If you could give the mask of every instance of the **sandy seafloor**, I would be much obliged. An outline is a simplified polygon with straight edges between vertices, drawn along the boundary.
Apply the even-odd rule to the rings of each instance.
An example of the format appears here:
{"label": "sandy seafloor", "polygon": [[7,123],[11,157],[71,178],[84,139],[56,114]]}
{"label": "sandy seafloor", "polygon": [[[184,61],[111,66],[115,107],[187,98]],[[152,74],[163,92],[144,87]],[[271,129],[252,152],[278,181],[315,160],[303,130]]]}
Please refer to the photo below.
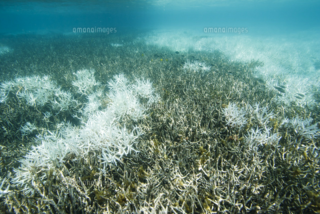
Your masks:
{"label": "sandy seafloor", "polygon": [[[57,33],[39,34],[1,35],[0,42],[1,113],[0,118],[1,208],[2,212],[31,213],[47,212],[52,213],[315,213],[320,211],[319,182],[319,77],[320,67],[318,31],[302,32],[284,36],[280,35],[272,37],[265,36],[196,34],[182,30],[178,31],[133,32],[125,34],[61,34]],[[92,79],[100,83],[83,92],[75,83],[79,78],[76,71],[87,70],[93,73]],[[106,124],[98,119],[111,111],[120,98],[119,106],[130,106],[121,113],[114,113],[116,117]],[[126,78],[124,90],[132,90],[137,92],[125,92],[127,97],[118,97],[118,89],[112,88],[110,83],[118,78]],[[69,93],[75,103],[66,108],[59,107],[63,99],[57,93],[58,89]],[[151,90],[152,98],[135,89],[139,82],[153,83],[141,91]],[[117,134],[107,131],[111,126],[122,128],[122,137],[109,137]],[[103,157],[104,152],[116,154],[117,160],[106,163]],[[122,142],[127,136],[132,135],[126,146],[116,147],[117,139]],[[55,93],[40,88],[51,83],[55,86]],[[38,86],[28,87],[33,83],[25,78],[36,78]],[[137,97],[136,104],[127,104],[132,96]],[[40,102],[43,93],[49,93],[46,101]],[[131,112],[139,111],[141,106],[142,115],[137,116]],[[67,152],[62,155],[57,151],[61,148]],[[32,159],[35,153],[40,156],[38,160]],[[58,155],[47,155],[47,151]]]}

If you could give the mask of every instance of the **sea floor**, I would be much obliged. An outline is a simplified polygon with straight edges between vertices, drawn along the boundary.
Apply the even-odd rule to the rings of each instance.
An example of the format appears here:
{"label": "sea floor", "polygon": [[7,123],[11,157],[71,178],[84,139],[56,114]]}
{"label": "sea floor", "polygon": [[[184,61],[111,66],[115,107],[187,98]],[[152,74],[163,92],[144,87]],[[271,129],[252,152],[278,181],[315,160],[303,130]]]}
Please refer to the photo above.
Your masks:
{"label": "sea floor", "polygon": [[[1,101],[0,106],[0,161],[1,167],[0,206],[3,212],[40,213],[230,213],[313,213],[319,211],[319,124],[318,60],[315,55],[316,50],[311,50],[312,60],[299,52],[307,46],[296,47],[292,42],[273,50],[278,46],[272,40],[258,41],[259,45],[244,46],[258,40],[248,37],[213,38],[185,35],[178,40],[179,35],[130,33],[125,35],[27,35],[1,36],[0,43],[9,48],[0,56]],[[298,55],[292,56],[289,48],[295,47]],[[302,61],[297,66],[291,63],[297,58]],[[279,53],[279,58],[271,53]]]}

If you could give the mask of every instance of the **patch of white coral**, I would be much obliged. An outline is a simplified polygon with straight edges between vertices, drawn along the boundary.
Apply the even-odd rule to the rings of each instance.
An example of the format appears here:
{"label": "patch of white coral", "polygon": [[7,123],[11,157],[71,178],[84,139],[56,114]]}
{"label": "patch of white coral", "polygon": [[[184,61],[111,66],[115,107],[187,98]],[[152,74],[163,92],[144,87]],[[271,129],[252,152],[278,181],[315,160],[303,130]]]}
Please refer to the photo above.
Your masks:
{"label": "patch of white coral", "polygon": [[246,112],[244,108],[240,108],[234,103],[230,103],[227,107],[223,109],[223,116],[224,114],[228,126],[235,128],[235,127],[240,128],[244,126],[246,124],[247,120],[245,117]]}
{"label": "patch of white coral", "polygon": [[271,128],[268,127],[269,122],[274,116],[273,112],[269,111],[267,106],[261,107],[259,103],[257,103],[252,106],[248,104],[245,108],[240,108],[234,103],[230,103],[227,107],[223,109],[223,113],[225,117],[228,126],[235,128],[240,128],[244,126],[247,122],[247,116],[250,121],[258,126],[257,128],[251,128],[251,129],[245,139],[246,144],[248,145],[251,150],[257,151],[260,145],[271,145],[277,148],[278,143],[281,138],[277,132],[273,132]]}
{"label": "patch of white coral", "polygon": [[261,108],[259,103],[257,103],[253,105],[253,108],[251,105],[247,105],[247,110],[246,108],[247,114],[250,118],[250,120],[254,121],[255,122],[260,126],[258,127],[263,127],[264,129],[268,129],[268,124],[270,121],[274,116],[273,112],[271,111],[269,112],[267,106]]}
{"label": "patch of white coral", "polygon": [[255,129],[252,128],[248,133],[248,135],[246,138],[246,142],[249,146],[249,148],[256,151],[260,145],[271,145],[275,147],[277,147],[278,143],[281,138],[282,137],[278,136],[278,133],[272,133],[270,128],[262,129],[257,128]]}
{"label": "patch of white coral", "polygon": [[57,86],[55,82],[50,79],[50,77],[46,76],[41,77],[39,76],[33,76],[29,77],[17,78],[13,81],[7,81],[2,83],[0,87],[0,102],[5,103],[7,100],[9,93],[15,93],[18,98],[26,101],[27,105],[32,106],[39,106],[41,107],[47,104],[54,110],[65,111],[77,105],[77,101],[73,99],[71,93],[63,91]]}
{"label": "patch of white coral", "polygon": [[282,76],[278,78],[280,79],[269,78],[265,78],[266,80],[266,86],[271,90],[277,93],[279,95],[275,97],[275,101],[280,104],[284,104],[288,106],[290,106],[292,102],[295,102],[298,106],[302,106],[302,107],[307,105],[310,106],[314,105],[316,103],[313,94],[312,85],[309,84],[310,80],[310,78],[302,78],[301,76],[293,75],[289,77],[284,77]]}
{"label": "patch of white coral", "polygon": [[312,123],[313,119],[311,118],[303,119],[305,120],[298,118],[300,117],[296,117],[286,121],[284,125],[286,127],[291,128],[295,131],[294,132],[307,139],[313,139],[318,137],[319,135],[320,137],[320,131],[317,123],[313,124]]}
{"label": "patch of white coral", "polygon": [[2,55],[10,52],[12,50],[8,47],[0,44],[0,55]]}
{"label": "patch of white coral", "polygon": [[80,70],[73,74],[75,75],[77,79],[76,80],[72,82],[73,86],[77,88],[79,93],[87,95],[91,93],[92,93],[93,90],[95,86],[99,86],[100,84],[100,82],[98,82],[95,80],[94,73],[95,72],[94,69],[82,69],[84,70]]}
{"label": "patch of white coral", "polygon": [[211,67],[207,65],[203,62],[196,61],[192,62],[191,63],[188,59],[187,61],[184,65],[183,68],[185,71],[189,70],[195,72],[205,71],[204,72],[210,71],[210,69]]}
{"label": "patch of white coral", "polygon": [[113,47],[119,47],[123,46],[123,44],[117,43],[111,43],[110,45]]}
{"label": "patch of white coral", "polygon": [[[136,80],[136,84],[130,85],[128,80],[122,75],[117,75],[109,83],[110,92],[109,93],[110,104],[105,110],[87,111],[88,117],[82,120],[83,125],[80,127],[74,127],[69,124],[58,124],[57,129],[54,133],[48,131],[44,134],[38,136],[39,146],[35,146],[26,156],[21,162],[20,168],[15,170],[16,176],[12,181],[13,183],[24,187],[24,193],[31,195],[35,192],[32,187],[36,177],[40,174],[42,179],[46,179],[47,171],[53,168],[58,167],[64,162],[69,154],[74,154],[74,160],[86,159],[91,151],[100,154],[101,163],[100,170],[106,172],[108,164],[115,163],[124,155],[128,155],[131,151],[136,151],[133,144],[137,143],[137,138],[142,134],[137,126],[128,131],[125,124],[120,125],[120,119],[125,115],[136,121],[143,118],[146,107],[143,107],[139,100],[139,95],[145,99],[156,101],[158,97],[154,92],[149,81],[141,80]],[[150,90],[145,92],[142,93],[143,90]],[[91,99],[89,94],[89,103]]]}
{"label": "patch of white coral", "polygon": [[80,109],[79,112],[83,115],[81,116],[87,117],[98,110],[101,105],[101,102],[100,102],[102,98],[102,91],[100,90],[97,91],[87,96],[88,101],[83,109]]}
{"label": "patch of white coral", "polygon": [[0,187],[0,197],[11,192],[12,191],[9,191],[10,184],[7,185],[6,189],[3,189],[3,186],[6,181],[7,183],[7,179],[6,178],[2,180]]}
{"label": "patch of white coral", "polygon": [[36,130],[37,130],[37,127],[33,124],[29,122],[28,121],[25,125],[20,128],[21,131],[23,136],[27,135],[31,133]]}

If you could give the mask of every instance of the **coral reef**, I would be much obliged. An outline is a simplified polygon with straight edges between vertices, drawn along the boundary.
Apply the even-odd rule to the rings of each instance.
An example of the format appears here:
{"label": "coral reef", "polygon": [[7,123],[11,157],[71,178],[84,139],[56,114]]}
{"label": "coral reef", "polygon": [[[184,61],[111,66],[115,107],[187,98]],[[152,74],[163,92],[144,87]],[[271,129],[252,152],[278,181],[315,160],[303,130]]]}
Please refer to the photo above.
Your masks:
{"label": "coral reef", "polygon": [[187,71],[188,70],[195,72],[203,71],[204,72],[210,71],[210,69],[211,67],[206,65],[204,62],[200,62],[198,61],[190,62],[188,59],[187,62],[186,61],[183,67],[183,69]]}
{"label": "coral reef", "polygon": [[[27,213],[228,213],[316,213],[320,211],[319,200],[319,120],[320,107],[315,99],[313,107],[291,99],[290,107],[277,98],[284,88],[270,88],[268,84],[255,76],[257,67],[262,64],[254,61],[246,63],[231,61],[220,52],[206,53],[189,50],[187,55],[133,41],[133,37],[123,38],[100,38],[95,35],[85,35],[76,39],[67,40],[71,49],[63,49],[66,45],[60,38],[32,44],[35,52],[41,56],[53,49],[58,52],[39,62],[38,67],[45,68],[52,60],[62,65],[54,67],[47,77],[33,73],[27,69],[25,76],[19,78],[1,73],[4,80],[1,86],[1,136],[3,140],[0,147],[1,160],[0,210],[4,212]],[[205,72],[196,72],[184,68],[184,63],[195,59],[212,66]],[[21,82],[27,78],[34,78],[34,85],[47,83],[47,96],[37,95],[37,87],[25,86]],[[55,100],[61,104],[59,91],[70,95],[75,102],[64,103],[68,108],[54,107]],[[21,50],[16,50],[2,65],[8,70]],[[34,102],[29,102],[30,96],[19,96],[20,92],[33,94]],[[32,49],[22,45],[21,52]],[[83,51],[93,47],[91,55]],[[21,58],[21,62],[28,64],[28,58]],[[76,57],[68,59],[70,52]],[[110,46],[121,42],[122,46]],[[111,49],[106,53],[104,45]],[[79,42],[83,42],[83,46],[79,47]],[[47,100],[39,103],[39,99]]]}
{"label": "coral reef", "polygon": [[80,70],[73,74],[77,77],[77,80],[73,81],[72,84],[75,87],[77,87],[77,89],[79,92],[79,93],[87,95],[93,91],[94,86],[97,86],[101,84],[95,80],[94,74],[94,70],[90,69],[91,70],[85,69],[81,70]]}
{"label": "coral reef", "polygon": [[[73,127],[69,124],[61,124],[58,130],[54,134],[48,130],[43,134],[37,136],[37,140],[40,142],[39,146],[35,146],[21,161],[21,167],[15,170],[16,176],[12,179],[12,183],[23,187],[24,194],[29,195],[34,195],[35,180],[35,176],[41,176],[41,180],[48,180],[47,175],[48,171],[52,170],[56,171],[64,163],[67,156],[73,155],[73,160],[86,160],[91,152],[103,153],[101,159],[103,167],[98,169],[106,173],[105,168],[111,163],[116,164],[116,161],[121,159],[123,155],[128,155],[131,151],[135,151],[132,146],[141,134],[138,128],[135,126],[129,134],[125,126],[121,128],[120,121],[126,116],[135,121],[142,118],[144,109],[130,88],[138,88],[146,90],[150,89],[151,91],[143,93],[139,93],[139,95],[147,95],[146,99],[154,97],[150,82],[137,80],[139,87],[135,86],[128,86],[128,80],[122,75],[115,76],[116,82],[110,81],[109,85],[111,89],[109,93],[110,105],[104,110],[94,112],[87,116],[88,120],[80,120],[85,126],[77,127]],[[93,80],[88,79],[88,86],[85,81],[81,83],[81,87],[87,90],[81,90],[81,93],[88,93],[89,89],[93,87]],[[28,122],[21,129],[23,134],[29,133],[37,128]],[[78,81],[80,73],[82,76],[87,70],[78,71]],[[90,73],[91,78],[94,78],[93,73]]]}
{"label": "coral reef", "polygon": [[77,105],[77,101],[73,99],[72,95],[70,93],[63,91],[57,86],[55,82],[51,81],[48,76],[39,77],[41,76],[31,76],[33,77],[17,78],[13,81],[8,81],[1,84],[0,95],[1,93],[0,101],[5,103],[9,94],[12,93],[16,95],[18,99],[24,99],[29,106],[38,106],[42,107],[48,104],[52,109],[60,111],[65,111]]}
{"label": "coral reef", "polygon": [[227,106],[227,107],[223,109],[223,113],[226,119],[227,125],[233,127],[238,127],[240,128],[246,124],[245,112],[243,109],[239,109],[236,105],[235,103],[232,103]]}
{"label": "coral reef", "polygon": [[0,45],[0,55],[6,54],[12,51],[13,50],[8,47],[1,44]]}

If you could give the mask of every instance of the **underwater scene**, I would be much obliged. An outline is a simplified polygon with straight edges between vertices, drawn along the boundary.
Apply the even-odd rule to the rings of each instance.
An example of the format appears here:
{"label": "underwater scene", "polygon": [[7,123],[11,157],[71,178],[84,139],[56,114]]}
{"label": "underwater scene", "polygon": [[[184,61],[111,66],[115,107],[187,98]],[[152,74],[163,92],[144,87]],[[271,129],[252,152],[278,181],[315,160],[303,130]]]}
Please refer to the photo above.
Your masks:
{"label": "underwater scene", "polygon": [[320,213],[320,4],[316,1],[210,0],[122,0],[118,1],[104,0],[89,1],[59,0],[2,0],[0,4],[0,213],[22,213],[169,214],[238,213],[242,214],[273,213]]}

